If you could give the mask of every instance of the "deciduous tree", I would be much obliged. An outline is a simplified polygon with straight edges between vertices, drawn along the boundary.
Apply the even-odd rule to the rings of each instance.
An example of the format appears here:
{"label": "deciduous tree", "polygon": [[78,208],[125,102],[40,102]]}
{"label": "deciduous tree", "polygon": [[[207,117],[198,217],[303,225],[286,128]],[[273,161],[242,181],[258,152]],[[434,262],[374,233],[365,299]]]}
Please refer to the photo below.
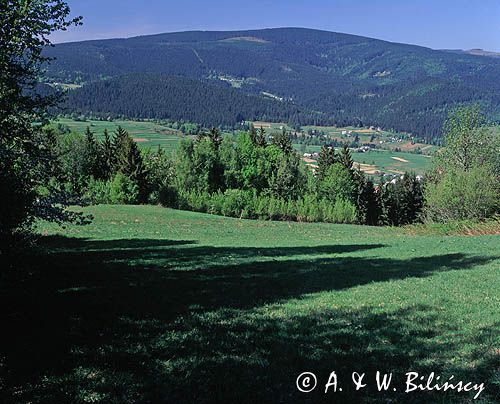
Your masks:
{"label": "deciduous tree", "polygon": [[46,192],[42,194],[37,191],[41,185],[48,191],[48,175],[52,171],[46,168],[54,160],[50,150],[45,149],[41,126],[47,119],[48,108],[56,103],[57,98],[53,96],[44,97],[37,93],[38,78],[44,65],[49,61],[42,53],[43,49],[50,44],[50,34],[59,30],[64,30],[71,25],[80,23],[80,18],[69,19],[70,10],[66,2],[59,0],[2,0],[0,4],[0,193],[2,197],[2,208],[0,212],[0,253],[8,248],[15,235],[27,232],[35,217],[39,216],[54,220],[64,220],[71,217],[60,208],[62,200],[55,192]]}

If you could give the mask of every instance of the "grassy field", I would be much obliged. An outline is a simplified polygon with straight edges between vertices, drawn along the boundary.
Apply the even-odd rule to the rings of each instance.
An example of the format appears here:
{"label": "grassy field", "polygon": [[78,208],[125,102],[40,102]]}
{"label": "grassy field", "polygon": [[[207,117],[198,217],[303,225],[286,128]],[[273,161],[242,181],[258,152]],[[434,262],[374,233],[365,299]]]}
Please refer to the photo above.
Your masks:
{"label": "grassy field", "polygon": [[431,167],[432,162],[432,158],[424,155],[398,152],[396,152],[385,150],[374,150],[364,153],[352,153],[353,160],[358,163],[374,166],[376,170],[388,173],[395,173],[414,172],[417,174],[422,174]]}
{"label": "grassy field", "polygon": [[111,134],[120,126],[129,132],[141,147],[150,147],[157,148],[158,144],[168,152],[176,150],[181,138],[181,133],[169,127],[152,122],[144,121],[119,120],[109,121],[88,120],[82,121],[78,121],[64,118],[60,118],[55,122],[65,125],[71,130],[80,133],[84,133],[87,127],[94,133],[97,139],[102,139],[103,133],[106,128]]}
{"label": "grassy field", "polygon": [[[380,150],[376,149],[363,153],[352,151],[351,154],[353,161],[361,164],[361,169],[369,174],[373,174],[376,172],[382,172],[394,174],[408,172],[413,172],[417,174],[423,174],[432,166],[432,158],[426,155],[391,151],[387,150]],[[306,146],[306,152],[312,153],[321,151],[321,146]],[[294,144],[296,150],[301,151],[300,145]]]}
{"label": "grassy field", "polygon": [[[430,153],[438,149],[438,147],[422,143],[411,143],[406,134],[402,133],[386,131],[382,130],[378,132],[376,129],[349,127],[338,128],[336,127],[310,126],[303,127],[304,131],[313,130],[323,132],[333,139],[335,139],[340,142],[351,142],[357,134],[360,144],[371,143],[372,135],[376,136],[373,142],[385,149],[392,150],[397,147],[406,152],[411,152],[418,148],[422,149],[424,153]],[[396,141],[393,139],[402,139],[401,142]],[[343,132],[353,132],[349,134]]]}
{"label": "grassy field", "polygon": [[[486,383],[481,402],[496,402],[499,396],[500,256],[500,236],[461,236],[415,235],[405,230],[345,225],[247,221],[146,206],[102,206],[84,209],[95,216],[91,226],[69,226],[64,229],[43,222],[38,228],[43,255],[26,256],[14,280],[6,279],[1,288],[2,322],[0,357],[0,401],[5,402],[198,402],[286,403],[301,402],[377,402],[446,403],[471,402],[475,392],[404,392],[405,372],[416,371],[423,375],[435,372],[445,381],[452,375],[458,380]],[[309,394],[297,392],[296,377],[305,370],[316,373],[319,387]],[[390,392],[377,392],[374,377],[377,370],[394,373]],[[323,394],[330,371],[336,371],[342,392]],[[367,387],[355,392],[351,382],[351,372],[366,373]]]}
{"label": "grassy field", "polygon": [[[385,142],[379,146],[383,148],[363,153],[352,152],[353,161],[362,164],[361,169],[370,175],[381,172],[392,174],[408,172],[413,172],[417,174],[423,174],[431,167],[431,161],[430,154],[436,151],[438,147],[422,144],[416,144],[412,145],[409,139],[401,143],[398,142],[390,143],[390,138],[402,136],[404,135],[385,131],[377,132],[376,130],[350,127],[341,128],[321,126],[303,126],[303,131],[314,130],[323,132],[332,138],[342,142],[348,142],[353,140],[354,133],[359,136],[361,144],[365,143],[369,143],[372,134],[376,135],[376,145],[380,141]],[[270,134],[279,133],[283,127],[290,131],[294,129],[282,123],[259,122],[252,122],[256,128],[262,127]],[[300,144],[294,144],[294,148],[298,151],[311,153],[320,152],[322,146],[312,145],[303,146]],[[423,149],[423,154],[418,154],[409,152],[418,148]],[[353,132],[350,136],[342,133],[349,131]],[[394,151],[395,148],[399,148],[403,151]]]}

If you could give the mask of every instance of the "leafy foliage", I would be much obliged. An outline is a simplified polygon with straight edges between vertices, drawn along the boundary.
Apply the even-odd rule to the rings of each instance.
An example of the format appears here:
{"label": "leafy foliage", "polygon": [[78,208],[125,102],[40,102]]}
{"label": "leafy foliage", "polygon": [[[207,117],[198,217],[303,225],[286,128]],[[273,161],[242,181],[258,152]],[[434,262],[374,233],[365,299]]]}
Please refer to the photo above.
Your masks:
{"label": "leafy foliage", "polygon": [[345,166],[340,163],[335,163],[327,169],[323,179],[318,183],[319,195],[323,197],[334,204],[337,199],[354,202],[357,190],[355,180],[350,171]]}
{"label": "leafy foliage", "polygon": [[480,167],[476,166],[467,171],[459,169],[451,169],[446,171],[439,181],[429,183],[427,187],[426,194],[427,214],[429,219],[444,222],[469,219],[476,220],[490,217],[495,213],[500,211],[500,189],[498,180],[498,176],[494,175],[486,166]]}
{"label": "leafy foliage", "polygon": [[481,112],[480,107],[476,106],[462,107],[451,113],[446,123],[445,148],[438,156],[426,190],[426,208],[428,219],[440,221],[471,219],[484,219],[499,211],[500,207],[500,134],[497,129],[486,126],[484,117]]}
{"label": "leafy foliage", "polygon": [[64,194],[50,184],[49,179],[53,171],[54,158],[50,144],[51,138],[42,133],[40,125],[33,125],[33,122],[42,122],[46,119],[48,106],[54,105],[58,95],[44,97],[37,93],[37,81],[43,67],[49,59],[42,55],[43,48],[50,45],[49,36],[52,32],[65,29],[71,25],[79,23],[79,19],[67,19],[70,11],[66,3],[60,0],[40,1],[8,0],[0,2],[0,193],[2,197],[2,207],[0,215],[0,254],[10,249],[12,241],[19,235],[27,233],[36,216],[59,221],[78,217],[61,209],[65,201]]}

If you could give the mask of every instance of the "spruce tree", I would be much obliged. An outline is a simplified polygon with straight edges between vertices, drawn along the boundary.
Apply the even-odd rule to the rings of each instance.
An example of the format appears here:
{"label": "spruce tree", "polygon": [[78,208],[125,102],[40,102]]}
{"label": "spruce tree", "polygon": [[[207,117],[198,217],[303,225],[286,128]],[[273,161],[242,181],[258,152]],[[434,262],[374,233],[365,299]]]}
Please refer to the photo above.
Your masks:
{"label": "spruce tree", "polygon": [[202,139],[205,139],[206,135],[207,134],[203,131],[205,130],[199,130],[196,135],[196,142],[198,142],[198,143],[204,140]]}
{"label": "spruce tree", "polygon": [[216,150],[218,150],[222,141],[222,136],[221,138],[220,132],[217,128],[213,127],[209,130],[208,136],[212,144]]}
{"label": "spruce tree", "polygon": [[396,184],[388,182],[380,186],[379,195],[380,217],[380,224],[384,225],[397,226],[400,224],[399,217],[399,207],[398,192]]}
{"label": "spruce tree", "polygon": [[115,164],[115,155],[114,151],[113,140],[109,134],[108,130],[106,128],[104,131],[104,139],[101,144],[101,154],[102,160],[101,169],[101,173],[100,177],[103,179],[110,179],[113,175],[113,171]]}
{"label": "spruce tree", "polygon": [[100,176],[101,170],[100,166],[102,162],[100,157],[100,153],[99,146],[95,138],[93,133],[87,125],[85,133],[85,170],[86,174],[95,178],[99,178]]}
{"label": "spruce tree", "polygon": [[285,155],[288,155],[292,153],[293,149],[293,147],[292,142],[288,134],[284,128],[283,128],[282,132],[279,134],[273,137],[272,142],[275,145],[280,148]]}
{"label": "spruce tree", "polygon": [[265,130],[261,126],[257,139],[257,145],[260,147],[265,147],[267,146],[265,134]]}
{"label": "spruce tree", "polygon": [[221,163],[221,161],[219,149],[222,142],[222,138],[218,129],[213,126],[208,135],[211,144],[213,149],[213,159],[209,173],[209,177],[210,191],[213,192],[217,191],[223,188],[224,178],[224,168]]}
{"label": "spruce tree", "polygon": [[253,125],[254,124],[251,124],[249,134],[250,132],[250,138],[252,142],[253,145],[256,146],[258,145],[258,141],[257,143],[258,138],[257,131]]}
{"label": "spruce tree", "polygon": [[146,189],[146,172],[142,157],[137,145],[127,131],[120,127],[119,126],[115,133],[115,138],[113,143],[115,154],[114,172],[124,174],[139,185],[139,199],[144,202]]}
{"label": "spruce tree", "polygon": [[379,222],[380,208],[378,203],[378,199],[373,182],[371,180],[367,180],[364,185],[363,195],[365,203],[366,209],[365,224],[373,226],[377,225]]}
{"label": "spruce tree", "polygon": [[337,162],[338,162],[338,158],[333,147],[329,147],[325,145],[323,145],[320,152],[318,162],[317,176],[318,180],[322,180],[324,177],[329,167]]}
{"label": "spruce tree", "polygon": [[351,171],[352,171],[353,166],[353,162],[351,154],[349,148],[347,144],[344,144],[342,148],[341,152],[339,156],[339,162],[344,165],[344,167]]}
{"label": "spruce tree", "polygon": [[416,178],[415,174],[410,174],[406,173],[401,181],[401,188],[400,193],[404,199],[401,204],[403,213],[402,216],[402,224],[409,224],[417,221],[419,218],[423,209],[423,204],[424,200],[423,195],[423,188],[421,183]]}
{"label": "spruce tree", "polygon": [[372,181],[367,179],[364,173],[359,170],[355,170],[353,174],[355,182],[357,186],[357,197],[356,204],[358,215],[358,219],[360,223],[370,225],[375,225],[378,223],[379,213],[379,209],[377,201],[377,197],[374,186]]}

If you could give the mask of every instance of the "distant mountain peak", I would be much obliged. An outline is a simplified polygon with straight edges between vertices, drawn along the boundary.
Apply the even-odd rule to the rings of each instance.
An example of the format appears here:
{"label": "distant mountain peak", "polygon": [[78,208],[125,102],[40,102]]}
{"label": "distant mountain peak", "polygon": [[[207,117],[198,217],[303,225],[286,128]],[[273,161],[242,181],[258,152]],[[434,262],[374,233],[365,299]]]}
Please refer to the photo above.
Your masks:
{"label": "distant mountain peak", "polygon": [[443,50],[447,52],[448,52],[465,54],[477,56],[483,56],[487,57],[500,58],[500,52],[496,52],[492,51],[484,50],[480,48],[475,48],[467,50],[459,49],[449,49]]}

